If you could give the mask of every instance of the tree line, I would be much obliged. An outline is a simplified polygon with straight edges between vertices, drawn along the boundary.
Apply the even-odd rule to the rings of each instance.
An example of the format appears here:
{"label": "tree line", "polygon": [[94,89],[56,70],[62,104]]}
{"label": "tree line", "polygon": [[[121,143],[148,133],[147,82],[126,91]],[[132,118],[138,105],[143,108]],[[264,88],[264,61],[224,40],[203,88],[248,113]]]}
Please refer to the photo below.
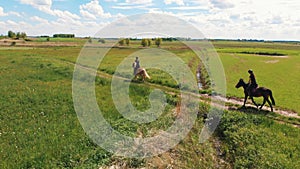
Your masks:
{"label": "tree line", "polygon": [[[160,47],[161,43],[162,45],[163,38],[152,38],[154,39],[143,38],[141,41],[141,45],[144,47],[150,47],[154,41],[154,44],[158,47]],[[126,44],[128,46],[130,45],[130,41],[132,40],[136,40],[137,39],[123,38],[125,39],[120,39],[118,42],[120,46],[124,46]]]}
{"label": "tree line", "polygon": [[26,39],[27,38],[27,34],[24,32],[14,32],[10,30],[9,29],[7,37],[8,36],[9,38],[16,39]]}
{"label": "tree line", "polygon": [[53,38],[73,38],[76,36],[73,34],[55,34],[54,33]]}

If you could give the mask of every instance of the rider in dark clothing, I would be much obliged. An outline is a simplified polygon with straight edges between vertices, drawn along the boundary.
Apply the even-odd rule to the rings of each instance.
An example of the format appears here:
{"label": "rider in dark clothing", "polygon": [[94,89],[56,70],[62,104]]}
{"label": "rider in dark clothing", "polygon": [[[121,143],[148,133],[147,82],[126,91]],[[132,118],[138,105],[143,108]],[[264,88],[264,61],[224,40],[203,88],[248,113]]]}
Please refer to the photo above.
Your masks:
{"label": "rider in dark clothing", "polygon": [[250,73],[249,80],[249,85],[247,89],[249,96],[253,95],[252,94],[253,89],[256,89],[258,86],[258,84],[257,84],[255,76],[252,70],[250,70],[252,69],[248,70],[249,75]]}

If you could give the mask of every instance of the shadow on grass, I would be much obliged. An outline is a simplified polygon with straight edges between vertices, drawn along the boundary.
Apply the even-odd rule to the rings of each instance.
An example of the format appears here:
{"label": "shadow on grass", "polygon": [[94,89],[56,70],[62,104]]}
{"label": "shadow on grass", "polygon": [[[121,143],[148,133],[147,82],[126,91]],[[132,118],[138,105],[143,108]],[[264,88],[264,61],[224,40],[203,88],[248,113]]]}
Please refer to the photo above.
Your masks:
{"label": "shadow on grass", "polygon": [[244,107],[229,107],[228,110],[234,111],[238,111],[250,114],[253,114],[266,115],[272,112],[269,111],[267,110],[258,109],[250,106],[246,106]]}
{"label": "shadow on grass", "polygon": [[274,112],[273,112],[266,110],[260,110],[250,106],[245,106],[247,107],[229,107],[228,110],[234,111],[238,111],[243,112],[248,114],[264,116],[271,119],[280,122],[278,123],[283,123],[293,125],[295,127],[296,127],[300,128],[300,119],[288,117],[283,116]]}
{"label": "shadow on grass", "polygon": [[130,80],[126,80],[125,82],[129,82],[138,83],[144,83],[145,81],[138,79],[134,79]]}

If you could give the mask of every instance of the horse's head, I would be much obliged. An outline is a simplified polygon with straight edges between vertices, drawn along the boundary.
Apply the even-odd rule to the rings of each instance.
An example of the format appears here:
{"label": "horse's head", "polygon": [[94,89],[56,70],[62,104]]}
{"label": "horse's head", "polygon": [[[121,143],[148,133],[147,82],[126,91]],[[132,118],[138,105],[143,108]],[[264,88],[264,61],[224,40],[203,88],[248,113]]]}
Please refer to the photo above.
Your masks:
{"label": "horse's head", "polygon": [[238,88],[242,87],[245,83],[243,79],[240,79],[238,83],[237,83],[235,87]]}

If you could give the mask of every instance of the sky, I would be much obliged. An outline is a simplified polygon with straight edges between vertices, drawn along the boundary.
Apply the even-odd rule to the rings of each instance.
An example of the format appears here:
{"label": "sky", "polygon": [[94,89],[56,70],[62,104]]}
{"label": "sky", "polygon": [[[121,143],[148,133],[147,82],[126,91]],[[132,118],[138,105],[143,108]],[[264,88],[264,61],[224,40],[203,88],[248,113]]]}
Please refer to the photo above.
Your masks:
{"label": "sky", "polygon": [[206,38],[216,39],[220,38],[225,39],[253,39],[276,40],[295,40],[300,41],[300,0],[80,0],[0,0],[0,35],[6,35],[9,30],[16,32],[26,32],[28,36],[52,35],[58,33],[72,33],[79,37],[93,36],[105,26],[119,19],[137,14],[152,13],[164,14],[174,16],[184,20],[197,28],[203,33]]}

